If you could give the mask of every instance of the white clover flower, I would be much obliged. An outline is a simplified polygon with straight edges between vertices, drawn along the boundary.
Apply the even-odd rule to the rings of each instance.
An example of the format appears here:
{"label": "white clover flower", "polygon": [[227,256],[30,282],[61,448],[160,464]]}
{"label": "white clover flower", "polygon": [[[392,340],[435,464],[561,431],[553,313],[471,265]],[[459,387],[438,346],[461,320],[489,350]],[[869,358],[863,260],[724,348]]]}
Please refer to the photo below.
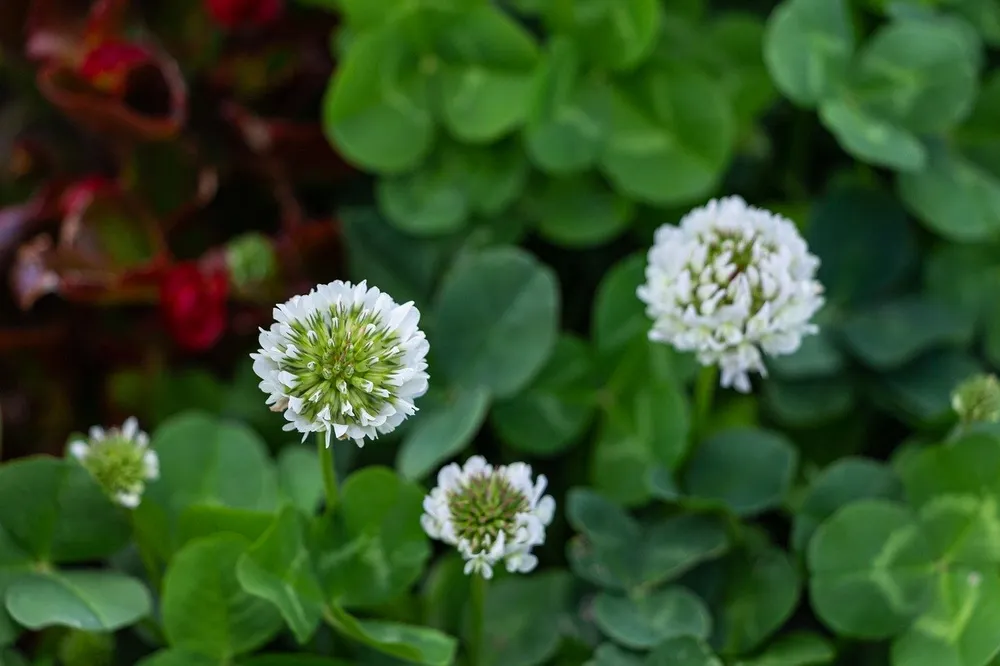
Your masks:
{"label": "white clover flower", "polygon": [[743,392],[750,391],[749,371],[767,376],[762,354],[774,356],[794,353],[799,348],[803,336],[819,330],[810,320],[824,303],[822,285],[814,279],[820,261],[809,250],[793,223],[779,215],[748,205],[741,197],[733,196],[713,201],[684,215],[678,226],[663,225],[656,232],[654,245],[648,253],[645,284],[636,291],[654,322],[648,338],[667,343],[682,351],[693,351],[703,366],[717,365],[721,371],[721,385]]}
{"label": "white clover flower", "polygon": [[76,440],[69,445],[68,452],[87,469],[107,495],[116,502],[128,508],[139,506],[146,482],[159,478],[159,460],[156,452],[149,448],[149,439],[147,434],[139,429],[137,420],[130,416],[120,428],[112,428],[105,430],[97,426],[90,428],[88,440]]}
{"label": "white clover flower", "polygon": [[352,438],[360,448],[366,437],[374,439],[393,430],[417,409],[413,402],[428,390],[425,358],[430,345],[418,327],[420,313],[411,301],[400,306],[387,294],[366,285],[335,281],[293,298],[273,309],[276,322],[266,331],[262,329],[259,340],[261,349],[252,355],[254,371],[262,380],[258,386],[269,396],[266,402],[275,411],[284,411],[286,430],[298,430],[306,438],[310,432],[325,432],[328,447],[332,435],[339,439]]}
{"label": "white clover flower", "polygon": [[548,482],[543,474],[533,481],[531,466],[522,463],[493,467],[480,456],[472,456],[462,468],[454,462],[440,470],[437,485],[423,501],[422,527],[430,537],[455,546],[466,561],[465,574],[477,573],[488,579],[492,577],[494,566],[503,559],[508,571],[526,573],[536,568],[538,558],[531,553],[533,546],[544,544],[545,530],[552,520],[556,503],[550,495],[542,496]]}

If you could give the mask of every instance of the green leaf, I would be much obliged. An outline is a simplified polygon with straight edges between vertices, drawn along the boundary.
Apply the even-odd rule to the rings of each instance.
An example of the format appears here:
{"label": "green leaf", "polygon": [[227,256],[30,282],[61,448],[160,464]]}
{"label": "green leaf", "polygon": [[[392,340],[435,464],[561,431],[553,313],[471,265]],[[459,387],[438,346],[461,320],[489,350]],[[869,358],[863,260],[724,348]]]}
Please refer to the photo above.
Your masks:
{"label": "green leaf", "polygon": [[920,172],[899,174],[898,183],[899,196],[912,212],[932,231],[950,240],[961,242],[985,241],[995,237],[1000,229],[1000,175],[988,171],[956,153],[939,148],[931,151],[928,166]]}
{"label": "green leaf", "polygon": [[737,666],[821,666],[831,663],[836,656],[836,652],[827,640],[817,634],[802,632],[794,632],[786,635],[778,639],[761,654],[749,660],[737,662]]}
{"label": "green leaf", "polygon": [[591,328],[594,344],[600,352],[618,350],[639,338],[644,338],[652,323],[645,314],[645,307],[636,295],[636,290],[644,281],[646,258],[644,253],[636,253],[620,261],[604,274],[595,296]]}
{"label": "green leaf", "polygon": [[845,377],[826,378],[792,382],[785,382],[773,379],[764,384],[764,401],[769,411],[778,422],[789,427],[799,428],[819,425],[843,416],[855,406],[855,393],[853,384]]}
{"label": "green leaf", "polygon": [[113,631],[132,624],[150,613],[152,604],[149,592],[139,580],[117,573],[104,571],[46,571],[20,576],[9,585],[6,594],[6,607],[12,618],[27,629],[36,630],[53,626],[64,626],[87,631]]}
{"label": "green leaf", "polygon": [[252,651],[269,642],[283,625],[280,613],[271,603],[248,593],[241,587],[236,574],[237,563],[250,544],[244,537],[230,534],[220,534],[190,542],[173,557],[164,578],[161,610],[164,630],[171,647],[187,650],[226,661],[237,655]]}
{"label": "green leaf", "polygon": [[485,626],[483,639],[485,662],[497,666],[531,666],[548,662],[559,647],[561,636],[555,623],[569,606],[572,578],[566,571],[547,571],[528,577],[506,577],[490,586],[486,598],[485,617],[489,619]]}
{"label": "green leaf", "polygon": [[890,23],[879,28],[860,52],[852,73],[851,90],[862,106],[874,114],[915,132],[924,133],[940,132],[949,129],[971,112],[977,94],[979,46],[971,50],[966,33],[958,22],[940,20],[930,21],[903,20]]}
{"label": "green leaf", "polygon": [[221,660],[185,650],[169,649],[163,649],[139,661],[135,666],[225,666],[225,663]]}
{"label": "green leaf", "polygon": [[789,441],[777,433],[752,429],[731,429],[717,434],[704,441],[694,452],[684,472],[683,485],[690,496],[721,503],[739,515],[747,516],[757,514],[780,505],[788,492],[798,464],[798,453]]}
{"label": "green leaf", "polygon": [[973,321],[945,304],[919,297],[909,296],[857,313],[843,323],[842,332],[844,341],[854,354],[867,365],[879,370],[890,370],[906,364],[932,348],[943,346],[964,346],[970,341],[973,334]]}
{"label": "green leaf", "polygon": [[154,432],[151,445],[158,453],[161,470],[161,479],[149,485],[134,518],[141,530],[157,531],[158,549],[165,560],[176,546],[178,519],[184,510],[193,505],[218,505],[238,509],[269,511],[276,509],[278,500],[277,475],[264,442],[252,431],[243,425],[219,419],[200,412],[186,412],[167,421]]}
{"label": "green leaf", "polygon": [[225,532],[242,536],[250,542],[256,541],[267,531],[274,519],[274,514],[267,512],[228,508],[224,506],[196,505],[183,510],[178,520],[177,543],[178,548],[193,540],[212,536],[221,532]]}
{"label": "green leaf", "polygon": [[1000,263],[995,245],[986,243],[968,244],[941,243],[924,259],[923,272],[924,282],[928,295],[939,301],[946,302],[980,324],[988,318],[995,303],[994,295],[1000,287]]}
{"label": "green leaf", "polygon": [[605,634],[620,644],[633,649],[643,650],[652,648],[666,640],[681,636],[690,636],[707,640],[712,631],[712,619],[707,608],[698,597],[682,587],[668,587],[645,596],[630,598],[603,593],[596,598],[593,610],[595,622]]}
{"label": "green leaf", "polygon": [[1000,441],[994,435],[983,433],[971,433],[944,446],[930,446],[915,454],[903,468],[902,474],[907,496],[910,503],[919,508],[940,497],[951,495],[973,495],[1000,501]]}
{"label": "green leaf", "polygon": [[[801,345],[797,351],[789,355],[770,357],[766,361],[768,370],[780,379],[793,381],[823,378],[838,374],[845,365],[844,354],[832,343],[830,335],[822,329],[817,334],[804,337]],[[821,266],[827,263],[825,258]]]}
{"label": "green leaf", "polygon": [[714,655],[706,644],[695,638],[687,636],[672,639],[661,644],[650,654],[646,662],[646,666],[723,666],[723,662]]}
{"label": "green leaf", "polygon": [[681,514],[648,526],[641,547],[642,566],[639,585],[648,588],[676,579],[704,562],[717,559],[729,549],[729,539],[723,523],[714,517],[695,514]]}
{"label": "green leaf", "polygon": [[718,633],[722,640],[720,651],[729,654],[745,654],[757,648],[774,633],[790,618],[799,602],[803,582],[796,567],[786,552],[772,545],[766,534],[759,530],[753,529],[747,531],[745,545],[728,558],[724,605],[717,619]]}
{"label": "green leaf", "polygon": [[357,620],[335,603],[329,607],[326,619],[336,630],[344,635],[387,654],[409,661],[430,666],[447,666],[453,662],[456,649],[456,641],[451,637],[432,629],[376,620]]}
{"label": "green leaf", "polygon": [[486,389],[479,388],[459,393],[442,401],[421,406],[421,412],[407,433],[397,456],[397,467],[402,475],[410,479],[419,479],[424,477],[443,462],[458,454],[470,444],[485,420],[490,404],[490,394]]}
{"label": "green leaf", "polygon": [[252,595],[265,599],[275,605],[301,644],[308,642],[321,621],[324,598],[304,537],[305,521],[295,508],[288,506],[278,515],[269,530],[239,558],[236,569],[237,579],[244,590]]}
{"label": "green leaf", "polygon": [[277,472],[280,491],[299,509],[310,514],[316,510],[323,496],[323,483],[316,449],[310,445],[293,443],[283,446],[277,457]]}
{"label": "green leaf", "polygon": [[926,607],[930,600],[933,557],[930,545],[912,513],[902,505],[884,500],[861,500],[839,509],[817,529],[809,543],[807,557],[810,574],[810,596],[814,610],[827,626],[841,635],[870,640],[885,638],[901,633]]}
{"label": "green leaf", "polygon": [[678,66],[662,66],[636,75],[613,90],[610,134],[601,159],[601,167],[619,192],[653,205],[675,205],[686,204],[705,196],[716,187],[729,160],[735,137],[735,124],[730,104],[724,93],[714,81],[696,70]]}
{"label": "green leaf", "polygon": [[580,52],[572,40],[555,34],[536,72],[531,95],[532,104],[524,130],[524,146],[529,157],[538,168],[550,174],[566,174],[580,172],[595,166],[607,136],[610,113],[610,90],[606,82],[596,78],[584,78]]}
{"label": "green leaf", "polygon": [[970,376],[981,372],[982,366],[962,350],[948,349],[937,352],[931,352],[901,369],[893,372],[885,377],[885,391],[881,397],[894,406],[898,416],[923,424],[940,423],[954,418],[950,402],[950,394],[956,385]]}
{"label": "green leaf", "polygon": [[795,550],[803,551],[817,527],[842,507],[858,500],[871,499],[902,500],[903,491],[902,483],[891,468],[877,461],[858,457],[846,457],[831,464],[813,479],[801,505],[795,513],[792,535],[792,542]]}
{"label": "green leaf", "polygon": [[317,557],[317,566],[326,597],[343,606],[370,606],[388,602],[402,593],[419,578],[430,555],[428,537],[420,526],[424,491],[417,485],[399,478],[393,471],[383,467],[370,466],[351,474],[341,488],[340,520],[335,529],[324,528],[323,518],[316,526],[323,531]]}
{"label": "green leaf", "polygon": [[351,666],[351,662],[313,655],[295,653],[297,654],[264,654],[241,660],[239,666]]}
{"label": "green leaf", "polygon": [[601,179],[593,175],[577,175],[551,178],[544,181],[530,197],[526,203],[529,215],[537,221],[540,233],[549,240],[561,246],[572,248],[584,248],[602,244],[621,234],[627,227],[635,211],[632,201],[615,192]]}
{"label": "green leaf", "polygon": [[972,666],[985,664],[1000,651],[1000,638],[995,630],[995,619],[1000,611],[1000,579],[995,572],[960,569],[942,572],[938,579],[933,600],[929,609],[902,635],[894,642],[892,649],[893,666]]}
{"label": "green leaf", "polygon": [[[816,278],[823,284],[828,302],[840,306],[851,306],[879,301],[902,282],[918,259],[916,239],[905,211],[896,200],[883,192],[854,185],[837,187],[811,207],[805,235],[810,249],[821,261]],[[820,358],[829,358],[836,354],[822,333],[805,338],[803,346],[826,343]],[[831,370],[825,374],[833,374],[833,363],[828,361]],[[779,368],[779,359],[773,359],[774,366]]]}
{"label": "green leaf", "polygon": [[110,502],[87,471],[75,461],[44,457],[30,457],[3,464],[0,468],[0,526],[17,546],[39,562],[77,562],[107,557],[124,547],[129,540],[130,528],[125,511]]}
{"label": "green leaf", "polygon": [[656,0],[583,0],[578,2],[555,3],[548,13],[556,32],[569,34],[584,55],[598,67],[616,70],[633,69],[650,55],[660,28],[661,18],[660,9]]}
{"label": "green leaf", "polygon": [[[707,26],[709,39],[708,45],[713,60],[721,60],[717,68],[718,75],[731,100],[738,119],[743,124],[753,124],[777,100],[778,92],[772,81],[762,57],[765,32],[764,18],[752,13],[738,12],[719,12],[712,22]],[[696,29],[691,32],[700,42],[704,36]]]}
{"label": "green leaf", "polygon": [[436,50],[440,58],[438,90],[442,121],[454,137],[465,143],[485,143],[493,141],[520,125],[528,113],[533,73],[538,59],[537,47],[531,35],[516,21],[497,8],[483,4],[455,14],[436,40]]}
{"label": "green leaf", "polygon": [[548,359],[556,342],[559,311],[559,290],[554,272],[518,248],[494,248],[463,256],[446,276],[438,296],[435,312],[435,340],[448,352],[437,359],[444,375],[464,389],[485,388],[502,398],[511,396],[527,385]]}
{"label": "green leaf", "polygon": [[847,95],[843,97],[828,99],[821,102],[819,113],[823,123],[836,137],[841,146],[854,157],[865,162],[906,172],[920,171],[927,164],[927,150],[916,135],[870,112]]}
{"label": "green leaf", "polygon": [[410,46],[402,30],[394,24],[379,29],[357,34],[346,54],[339,64],[323,100],[322,121],[327,136],[345,158],[362,167],[380,173],[402,173],[417,166],[426,156],[432,147],[435,131],[425,79],[419,70],[420,58]]}
{"label": "green leaf", "polygon": [[785,0],[771,15],[767,27],[764,44],[764,60],[777,86],[781,92],[800,106],[813,107],[832,93],[843,81],[848,71],[854,48],[854,32],[851,24],[846,2],[842,0]]}
{"label": "green leaf", "polygon": [[535,456],[551,456],[564,451],[580,437],[589,425],[595,406],[593,372],[593,365],[587,345],[576,337],[564,334],[559,339],[548,363],[525,391],[507,400],[497,403],[491,412],[491,422],[503,441],[511,447]]}
{"label": "green leaf", "polygon": [[644,660],[633,653],[627,652],[610,643],[606,643],[599,646],[594,652],[593,659],[585,664],[585,666],[644,666]]}
{"label": "green leaf", "polygon": [[996,120],[1000,111],[1000,72],[991,72],[984,83],[972,112],[962,125],[954,130],[955,145],[975,163],[995,174],[1000,173],[1000,124]]}

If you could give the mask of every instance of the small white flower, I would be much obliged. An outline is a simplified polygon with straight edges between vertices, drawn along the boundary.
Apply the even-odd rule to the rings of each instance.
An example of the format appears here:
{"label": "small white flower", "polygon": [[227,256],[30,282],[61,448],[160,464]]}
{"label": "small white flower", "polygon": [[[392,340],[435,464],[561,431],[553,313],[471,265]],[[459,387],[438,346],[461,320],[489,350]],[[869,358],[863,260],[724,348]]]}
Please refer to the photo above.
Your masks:
{"label": "small white flower", "polygon": [[288,422],[283,429],[301,431],[304,440],[311,432],[325,432],[328,447],[333,435],[338,439],[353,439],[360,448],[366,439],[391,432],[417,410],[413,400],[424,395],[428,387],[425,358],[430,345],[418,327],[420,313],[411,301],[400,306],[380,289],[335,280],[274,308],[275,323],[259,337],[260,350],[252,355],[254,372],[261,378],[260,387],[273,411],[283,411]]}
{"label": "small white flower", "polygon": [[788,355],[798,350],[803,336],[816,333],[819,329],[809,321],[824,303],[822,285],[814,279],[820,260],[811,254],[794,224],[782,216],[748,205],[741,197],[733,196],[713,201],[684,215],[678,226],[665,225],[656,230],[654,246],[649,250],[645,284],[636,291],[654,322],[649,339],[670,344],[680,351],[694,351],[702,366],[717,365],[721,371],[721,385],[747,393],[750,389],[749,372],[767,376],[762,355]]}
{"label": "small white flower", "polygon": [[128,508],[139,506],[146,482],[159,478],[159,462],[156,452],[149,448],[149,439],[147,434],[139,429],[137,420],[131,416],[121,427],[105,430],[97,426],[90,428],[88,440],[78,440],[71,442],[68,448],[69,455],[79,461],[91,474],[107,495],[114,501]]}
{"label": "small white flower", "polygon": [[522,463],[493,467],[480,456],[473,456],[461,467],[453,462],[439,471],[437,486],[424,498],[421,525],[430,537],[455,546],[466,562],[465,573],[482,575],[486,579],[492,578],[494,565],[503,560],[508,571],[526,573],[537,567],[537,558],[530,553],[533,547],[544,543],[545,529],[553,519],[555,503],[551,496],[543,495],[548,481],[543,474],[533,481],[530,466]]}

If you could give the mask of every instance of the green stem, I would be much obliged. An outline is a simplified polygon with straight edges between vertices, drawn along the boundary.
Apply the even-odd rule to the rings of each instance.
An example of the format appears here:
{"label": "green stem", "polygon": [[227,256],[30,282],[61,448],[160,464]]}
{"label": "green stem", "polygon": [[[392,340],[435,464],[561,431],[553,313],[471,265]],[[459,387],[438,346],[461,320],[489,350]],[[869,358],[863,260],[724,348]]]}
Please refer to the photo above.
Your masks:
{"label": "green stem", "polygon": [[483,652],[483,637],[485,602],[487,590],[487,580],[476,571],[471,576],[470,586],[471,597],[470,601],[472,617],[469,646],[469,662],[471,666],[480,666],[485,663]]}
{"label": "green stem", "polygon": [[134,538],[140,557],[149,579],[150,584],[157,592],[161,591],[162,579],[161,573],[157,564],[157,560],[150,548],[148,544],[148,540],[145,535],[141,530],[135,518],[135,512],[131,511],[131,517],[133,538]]}
{"label": "green stem", "polygon": [[339,498],[333,450],[332,446],[326,446],[326,432],[319,432],[316,438],[320,464],[325,491],[325,502],[324,515],[331,516],[336,506]]}
{"label": "green stem", "polygon": [[695,386],[693,419],[691,431],[693,443],[697,443],[704,435],[710,413],[715,390],[718,380],[718,369],[714,365],[702,367],[697,377]]}

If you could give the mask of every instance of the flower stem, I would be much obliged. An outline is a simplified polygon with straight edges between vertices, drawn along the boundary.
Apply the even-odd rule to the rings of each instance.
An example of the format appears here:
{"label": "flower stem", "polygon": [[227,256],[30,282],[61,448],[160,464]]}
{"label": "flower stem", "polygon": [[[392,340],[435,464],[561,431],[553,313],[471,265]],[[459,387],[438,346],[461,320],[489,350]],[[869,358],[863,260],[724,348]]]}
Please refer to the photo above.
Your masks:
{"label": "flower stem", "polygon": [[332,446],[326,446],[326,432],[318,432],[316,438],[320,464],[325,491],[325,499],[324,516],[331,516],[338,502],[338,489],[333,450]]}
{"label": "flower stem", "polygon": [[474,572],[471,577],[470,588],[470,601],[472,617],[469,646],[469,666],[480,666],[485,663],[483,652],[483,638],[485,603],[487,591],[487,581],[479,572]]}
{"label": "flower stem", "polygon": [[715,365],[702,367],[696,379],[694,395],[694,409],[691,429],[692,443],[696,444],[703,437],[707,427],[716,385],[718,381],[718,370]]}

